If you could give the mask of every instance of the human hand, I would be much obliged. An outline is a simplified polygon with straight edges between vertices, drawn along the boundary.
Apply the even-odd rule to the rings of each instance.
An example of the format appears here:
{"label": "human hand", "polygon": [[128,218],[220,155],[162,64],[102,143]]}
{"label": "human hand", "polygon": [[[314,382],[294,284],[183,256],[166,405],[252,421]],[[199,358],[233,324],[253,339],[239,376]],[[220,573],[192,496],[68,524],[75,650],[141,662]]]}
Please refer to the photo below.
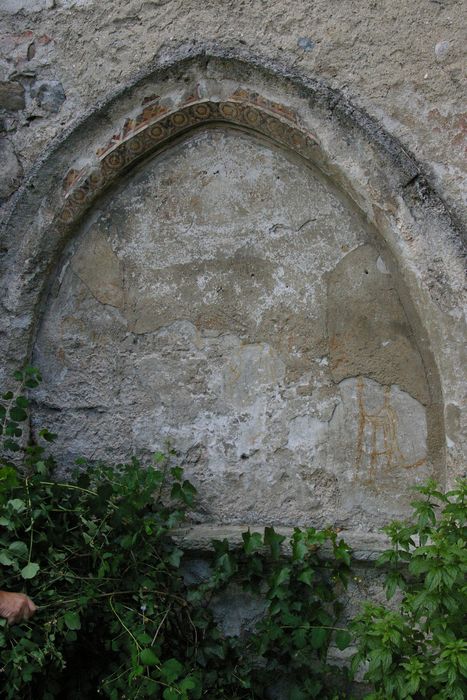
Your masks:
{"label": "human hand", "polygon": [[13,593],[4,591],[0,591],[0,616],[6,619],[9,625],[11,625],[28,619],[34,614],[37,609],[33,602],[27,595],[20,593]]}

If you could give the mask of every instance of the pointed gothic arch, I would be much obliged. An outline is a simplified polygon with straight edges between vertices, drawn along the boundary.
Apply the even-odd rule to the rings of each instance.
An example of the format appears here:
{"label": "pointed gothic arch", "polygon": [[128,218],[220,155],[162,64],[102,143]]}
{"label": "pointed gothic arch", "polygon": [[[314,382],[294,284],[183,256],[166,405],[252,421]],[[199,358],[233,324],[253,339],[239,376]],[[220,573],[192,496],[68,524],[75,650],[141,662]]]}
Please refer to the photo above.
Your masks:
{"label": "pointed gothic arch", "polygon": [[416,333],[429,385],[432,422],[439,465],[444,464],[444,419],[450,447],[447,461],[453,475],[459,467],[459,452],[455,442],[462,385],[454,370],[461,362],[463,327],[455,311],[459,303],[463,274],[461,236],[443,203],[426,181],[419,166],[397,141],[335,91],[259,59],[212,47],[184,50],[168,61],[157,64],[68,131],[45,155],[15,199],[3,231],[3,274],[5,299],[2,323],[4,347],[3,371],[8,371],[30,354],[48,283],[63,250],[85,216],[102,196],[135,167],[193,131],[220,124],[258,134],[312,164],[342,190],[378,232],[399,269],[401,286],[407,299],[406,309]]}

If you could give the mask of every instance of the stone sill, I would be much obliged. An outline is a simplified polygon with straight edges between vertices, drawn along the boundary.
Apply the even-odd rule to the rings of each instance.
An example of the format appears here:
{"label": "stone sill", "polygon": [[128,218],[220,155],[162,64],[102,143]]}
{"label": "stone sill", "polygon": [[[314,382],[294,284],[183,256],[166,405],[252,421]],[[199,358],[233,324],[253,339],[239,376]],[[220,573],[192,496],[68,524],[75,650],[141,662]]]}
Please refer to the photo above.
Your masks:
{"label": "stone sill", "polygon": [[[264,532],[264,525],[245,524],[241,525],[199,524],[201,525],[190,525],[176,529],[173,533],[175,539],[178,544],[192,551],[209,553],[213,551],[212,540],[227,540],[233,549],[238,549],[243,545],[242,533],[250,529],[251,532]],[[373,563],[383,551],[389,547],[389,539],[386,535],[358,530],[343,530],[339,532],[338,538],[344,539],[351,549],[352,558],[353,562]],[[295,528],[278,526],[274,528],[277,533],[283,535],[287,538],[282,547],[285,557],[290,554],[290,547],[288,543]],[[320,550],[324,559],[331,558],[331,547],[327,543]]]}

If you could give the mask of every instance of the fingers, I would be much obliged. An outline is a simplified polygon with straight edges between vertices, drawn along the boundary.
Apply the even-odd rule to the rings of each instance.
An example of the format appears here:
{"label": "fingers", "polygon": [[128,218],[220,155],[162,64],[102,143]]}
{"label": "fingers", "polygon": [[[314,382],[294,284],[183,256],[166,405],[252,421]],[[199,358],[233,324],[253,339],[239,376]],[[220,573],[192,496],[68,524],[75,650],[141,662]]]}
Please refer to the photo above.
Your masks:
{"label": "fingers", "polygon": [[26,595],[18,593],[13,593],[1,592],[0,601],[0,615],[6,619],[9,626],[28,619],[36,612],[37,608],[31,599]]}
{"label": "fingers", "polygon": [[29,619],[33,615],[35,610],[35,606],[29,598],[24,599],[26,600],[21,601],[17,608],[11,611],[11,612],[7,619],[9,625],[18,623],[25,620]]}
{"label": "fingers", "polygon": [[9,626],[13,625],[19,622],[21,622],[22,618],[22,615],[18,612],[12,612],[14,613],[10,613],[7,617],[7,622]]}
{"label": "fingers", "polygon": [[33,602],[29,597],[25,602],[25,608],[23,612],[23,615],[24,619],[28,619],[34,615],[34,614],[37,610],[37,608]]}

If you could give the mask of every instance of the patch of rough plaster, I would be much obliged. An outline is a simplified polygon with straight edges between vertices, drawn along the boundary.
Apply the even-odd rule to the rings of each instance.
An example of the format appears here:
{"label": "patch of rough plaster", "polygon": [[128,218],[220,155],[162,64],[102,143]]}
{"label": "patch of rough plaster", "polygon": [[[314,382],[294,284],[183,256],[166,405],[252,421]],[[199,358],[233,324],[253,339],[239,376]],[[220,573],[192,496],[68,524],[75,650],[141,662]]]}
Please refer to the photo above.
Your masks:
{"label": "patch of rough plaster", "polygon": [[[345,256],[328,277],[328,326],[331,368],[333,379],[338,382],[347,377],[366,375],[383,384],[397,384],[425,404],[430,399],[422,359],[392,276],[382,258],[372,245],[363,245]],[[346,304],[341,303],[345,297]]]}
{"label": "patch of rough plaster", "polygon": [[239,586],[231,585],[226,591],[213,597],[210,607],[213,613],[214,618],[225,636],[241,636],[253,630],[263,617],[267,606],[267,603],[265,599],[244,591]]}
{"label": "patch of rough plaster", "polygon": [[413,496],[407,488],[407,482],[420,483],[430,474],[431,467],[427,450],[427,428],[426,411],[423,405],[396,385],[384,386],[369,378],[359,377],[344,380],[339,383],[340,401],[329,424],[329,440],[334,446],[332,453],[328,453],[327,468],[338,477],[340,489],[345,495],[341,505],[341,516],[347,524],[357,525],[347,514],[360,510],[372,512],[375,517],[390,510],[393,515],[402,514]]}
{"label": "patch of rough plaster", "polygon": [[278,387],[283,380],[285,367],[283,362],[272,348],[266,344],[252,344],[244,346],[231,347],[229,361],[223,372],[223,378],[222,394],[225,400],[241,410],[248,406],[254,406],[261,397],[263,392],[261,390],[272,384]]}
{"label": "patch of rough plaster", "polygon": [[123,307],[123,290],[122,265],[113,251],[109,243],[102,237],[94,232],[90,234],[87,248],[79,250],[73,259],[71,269],[88,288],[95,298],[102,304],[107,304],[119,308]]}
{"label": "patch of rough plaster", "polygon": [[329,422],[320,420],[309,415],[304,415],[293,418],[289,423],[289,431],[287,447],[292,451],[305,448],[306,450],[311,452],[315,451],[318,446],[327,442]]}
{"label": "patch of rough plaster", "polygon": [[0,137],[0,162],[2,162],[0,176],[0,204],[10,196],[17,188],[23,175],[23,169],[9,139]]}

